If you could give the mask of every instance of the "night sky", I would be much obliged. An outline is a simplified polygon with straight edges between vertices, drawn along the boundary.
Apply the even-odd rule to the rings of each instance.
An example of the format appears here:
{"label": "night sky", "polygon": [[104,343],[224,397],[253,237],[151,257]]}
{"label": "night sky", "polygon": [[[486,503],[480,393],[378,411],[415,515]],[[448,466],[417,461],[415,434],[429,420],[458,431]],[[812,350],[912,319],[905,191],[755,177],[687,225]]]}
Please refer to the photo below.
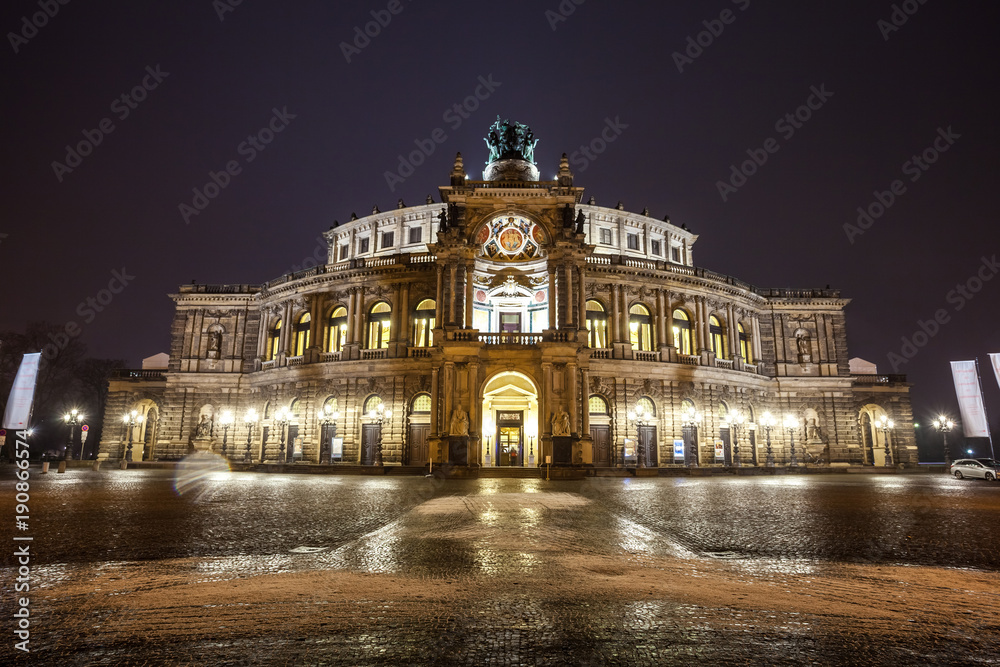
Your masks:
{"label": "night sky", "polygon": [[[321,233],[337,220],[422,201],[446,182],[456,151],[462,151],[471,177],[478,178],[487,153],[482,137],[498,114],[529,124],[540,140],[535,153],[543,179],[553,178],[561,152],[571,154],[576,183],[601,204],[664,216],[699,233],[695,263],[764,287],[836,287],[853,300],[847,311],[850,353],[910,377],[917,420],[942,409],[958,415],[947,361],[979,357],[988,410],[997,428],[1000,394],[985,355],[1000,351],[1000,278],[972,284],[968,299],[953,289],[1000,272],[996,198],[998,179],[996,4],[909,0],[894,7],[892,2],[582,2],[279,2],[206,0],[159,3],[14,0],[0,10],[3,31],[4,217],[0,227],[0,260],[6,275],[0,329],[21,329],[27,321],[76,322],[92,355],[138,362],[168,348],[173,305],[166,295],[182,283],[258,283],[313,263]],[[240,171],[188,222],[180,210],[231,160]],[[768,159],[723,199],[719,186],[749,154]],[[435,149],[402,183],[386,183],[417,142]],[[886,202],[897,179],[895,199],[866,229],[844,230],[880,196]],[[618,128],[614,141],[592,159],[578,151],[598,137],[609,122]],[[128,285],[97,311],[86,304],[108,286],[118,270]],[[938,310],[944,324],[912,351],[903,347]],[[281,130],[260,150],[245,142],[275,119]],[[78,160],[66,148],[87,141],[84,133],[101,141]],[[781,121],[811,100],[804,123]],[[933,164],[911,162],[929,148]]]}

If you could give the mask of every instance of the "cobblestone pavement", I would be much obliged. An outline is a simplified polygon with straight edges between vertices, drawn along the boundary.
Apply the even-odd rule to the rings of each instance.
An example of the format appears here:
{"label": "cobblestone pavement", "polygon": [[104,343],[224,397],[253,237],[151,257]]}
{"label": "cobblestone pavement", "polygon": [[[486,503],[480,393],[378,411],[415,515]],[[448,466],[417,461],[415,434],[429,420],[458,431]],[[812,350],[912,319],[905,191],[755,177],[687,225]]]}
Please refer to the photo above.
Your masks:
{"label": "cobblestone pavement", "polygon": [[[169,471],[75,471],[32,477],[31,655],[18,658],[26,664],[80,665],[449,664],[476,665],[787,664],[1000,664],[1000,485],[927,474],[614,479],[550,482],[533,479],[436,480],[423,478],[274,475],[196,471],[177,486]],[[2,562],[4,595],[0,613],[12,631],[14,561],[9,548]],[[10,526],[14,516],[14,479],[9,468],[0,472],[0,505]],[[0,661],[15,655],[10,631]]]}

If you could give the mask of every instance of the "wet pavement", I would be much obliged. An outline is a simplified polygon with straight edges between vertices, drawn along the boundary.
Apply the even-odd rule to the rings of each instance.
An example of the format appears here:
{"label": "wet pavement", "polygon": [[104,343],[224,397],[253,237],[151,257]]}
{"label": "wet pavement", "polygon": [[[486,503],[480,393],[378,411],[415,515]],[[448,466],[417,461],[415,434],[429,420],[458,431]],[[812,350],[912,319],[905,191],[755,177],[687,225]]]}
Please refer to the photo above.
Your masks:
{"label": "wet pavement", "polygon": [[[605,478],[552,482],[536,479],[441,480],[428,478],[273,475],[195,470],[187,472],[178,488],[171,471],[71,471],[32,478],[32,664],[337,664],[810,664],[1000,664],[1000,484],[927,474],[682,478]],[[0,471],[0,509],[14,516],[14,480],[10,468]],[[2,617],[11,619],[13,558],[4,556]],[[14,654],[9,640],[0,656]]]}

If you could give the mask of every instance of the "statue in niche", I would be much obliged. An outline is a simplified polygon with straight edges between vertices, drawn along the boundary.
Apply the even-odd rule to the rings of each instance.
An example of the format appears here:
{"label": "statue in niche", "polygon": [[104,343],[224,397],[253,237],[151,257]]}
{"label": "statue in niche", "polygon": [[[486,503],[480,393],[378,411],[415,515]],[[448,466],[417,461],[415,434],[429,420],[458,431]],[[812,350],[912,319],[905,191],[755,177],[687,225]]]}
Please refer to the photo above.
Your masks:
{"label": "statue in niche", "polygon": [[438,217],[440,224],[439,231],[446,231],[448,228],[448,220],[447,209],[442,209],[442,210]]}
{"label": "statue in niche", "polygon": [[221,332],[210,332],[208,338],[208,344],[207,357],[210,359],[216,359],[220,357],[222,337]]}
{"label": "statue in niche", "polygon": [[450,429],[450,435],[455,436],[467,436],[469,432],[469,420],[468,416],[462,407],[456,407],[452,414]]}
{"label": "statue in niche", "polygon": [[801,331],[796,333],[796,343],[799,363],[811,363],[811,345],[810,336],[806,333]]}
{"label": "statue in niche", "polygon": [[565,410],[560,410],[554,414],[552,420],[552,436],[570,436],[570,430],[569,417]]}
{"label": "statue in niche", "polygon": [[212,424],[207,414],[202,414],[199,422],[196,428],[196,438],[207,438],[211,436]]}
{"label": "statue in niche", "polygon": [[811,417],[807,419],[806,430],[807,440],[810,442],[821,441],[820,434],[820,430],[818,426],[816,418]]}

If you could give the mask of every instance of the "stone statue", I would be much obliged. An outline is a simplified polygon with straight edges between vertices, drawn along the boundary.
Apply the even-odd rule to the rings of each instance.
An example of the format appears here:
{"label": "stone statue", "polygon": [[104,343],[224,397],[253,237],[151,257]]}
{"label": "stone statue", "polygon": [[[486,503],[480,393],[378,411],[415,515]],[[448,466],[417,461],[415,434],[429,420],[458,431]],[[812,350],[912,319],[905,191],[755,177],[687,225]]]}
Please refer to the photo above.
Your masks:
{"label": "stone statue", "polygon": [[455,436],[467,436],[469,432],[469,420],[468,416],[462,407],[458,407],[452,412],[450,431],[450,435]]}
{"label": "stone statue", "polygon": [[581,209],[578,213],[576,221],[576,233],[581,234],[585,233],[586,216]]}
{"label": "stone statue", "polygon": [[207,414],[202,414],[199,422],[196,428],[196,438],[206,438],[210,436],[212,425]]}
{"label": "stone statue", "polygon": [[208,358],[218,358],[220,353],[222,336],[220,332],[212,332],[209,334],[208,345]]}
{"label": "stone statue", "polygon": [[569,417],[565,410],[560,410],[555,413],[552,419],[552,436],[570,436],[570,430]]}
{"label": "stone statue", "polygon": [[816,441],[821,441],[819,430],[816,419],[810,417],[807,421],[806,428],[807,440],[811,442]]}
{"label": "stone statue", "polygon": [[798,353],[802,355],[809,355],[811,351],[810,346],[809,336],[804,334],[798,336],[796,340],[797,342]]}
{"label": "stone statue", "polygon": [[442,210],[438,217],[440,224],[439,231],[446,231],[448,228],[448,220],[447,209],[442,209]]}
{"label": "stone statue", "polygon": [[489,157],[487,164],[500,160],[515,159],[523,160],[534,164],[534,149],[538,141],[529,127],[521,123],[502,120],[497,116],[496,122],[492,125],[488,134],[484,139],[489,149]]}

